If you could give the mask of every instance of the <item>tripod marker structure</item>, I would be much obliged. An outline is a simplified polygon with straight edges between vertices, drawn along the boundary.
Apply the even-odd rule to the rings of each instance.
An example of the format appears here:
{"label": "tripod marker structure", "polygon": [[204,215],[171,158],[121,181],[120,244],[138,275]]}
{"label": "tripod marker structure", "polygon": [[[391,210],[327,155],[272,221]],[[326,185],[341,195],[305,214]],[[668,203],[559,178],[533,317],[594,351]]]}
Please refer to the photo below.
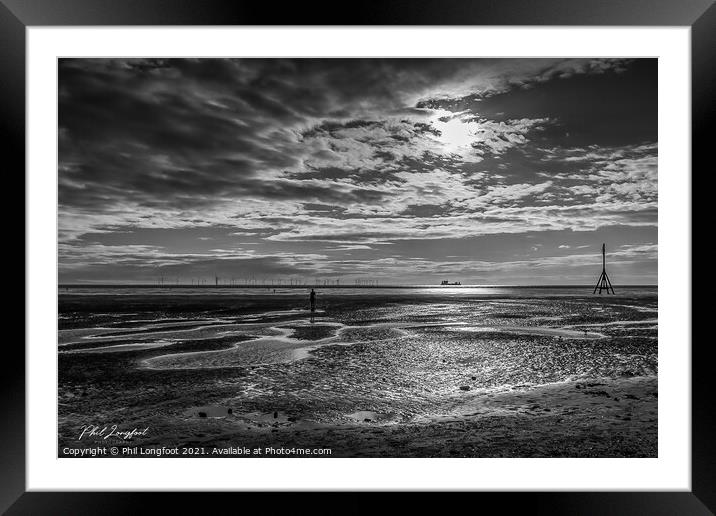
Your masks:
{"label": "tripod marker structure", "polygon": [[603,243],[602,247],[603,269],[599,277],[596,285],[594,289],[593,294],[595,294],[598,289],[601,296],[603,290],[606,290],[607,294],[611,293],[611,295],[615,293],[610,281],[606,272],[605,261],[605,244]]}

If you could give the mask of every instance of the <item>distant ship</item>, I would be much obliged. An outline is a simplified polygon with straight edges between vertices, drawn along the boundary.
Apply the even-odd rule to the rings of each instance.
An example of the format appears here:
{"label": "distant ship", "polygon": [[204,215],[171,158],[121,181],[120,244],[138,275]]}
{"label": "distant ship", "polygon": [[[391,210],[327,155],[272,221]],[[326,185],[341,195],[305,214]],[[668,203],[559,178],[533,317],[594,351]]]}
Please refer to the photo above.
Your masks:
{"label": "distant ship", "polygon": [[461,282],[452,282],[452,283],[447,280],[443,280],[441,283],[441,286],[456,285],[461,285]]}

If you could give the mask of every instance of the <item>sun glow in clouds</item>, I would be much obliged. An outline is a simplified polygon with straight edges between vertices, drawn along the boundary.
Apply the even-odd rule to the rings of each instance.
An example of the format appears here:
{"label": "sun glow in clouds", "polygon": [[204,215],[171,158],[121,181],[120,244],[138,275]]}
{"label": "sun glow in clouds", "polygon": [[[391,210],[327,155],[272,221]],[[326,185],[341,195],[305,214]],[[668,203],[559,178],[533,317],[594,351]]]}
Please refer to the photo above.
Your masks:
{"label": "sun glow in clouds", "polygon": [[480,126],[479,123],[473,121],[462,116],[463,113],[454,114],[448,111],[440,111],[431,122],[434,128],[440,131],[441,135],[435,138],[449,153],[462,154],[467,152],[472,148],[472,144],[476,141]]}

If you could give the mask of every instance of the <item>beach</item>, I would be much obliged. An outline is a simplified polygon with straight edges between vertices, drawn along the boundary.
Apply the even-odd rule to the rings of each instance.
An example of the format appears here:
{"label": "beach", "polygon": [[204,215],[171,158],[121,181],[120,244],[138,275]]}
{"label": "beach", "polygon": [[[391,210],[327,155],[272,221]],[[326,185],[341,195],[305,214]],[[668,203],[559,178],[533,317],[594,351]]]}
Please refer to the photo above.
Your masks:
{"label": "beach", "polygon": [[[195,449],[197,457],[242,456],[237,449],[328,450],[319,456],[344,457],[657,457],[658,360],[657,297],[656,288],[623,288],[614,296],[591,295],[590,289],[461,288],[405,289],[317,289],[317,312],[309,312],[307,289],[62,289],[59,298],[58,371],[59,451],[95,447],[102,439],[79,438],[85,425],[143,431],[127,440],[114,437],[106,441],[146,450],[174,447]],[[285,451],[264,456],[285,456]]]}

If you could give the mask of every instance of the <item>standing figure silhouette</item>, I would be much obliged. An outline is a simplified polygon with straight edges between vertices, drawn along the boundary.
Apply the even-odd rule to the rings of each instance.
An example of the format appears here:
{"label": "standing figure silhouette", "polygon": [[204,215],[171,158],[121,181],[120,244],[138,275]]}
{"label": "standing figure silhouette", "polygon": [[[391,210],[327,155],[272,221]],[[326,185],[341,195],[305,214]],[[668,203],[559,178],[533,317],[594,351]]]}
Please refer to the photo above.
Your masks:
{"label": "standing figure silhouette", "polygon": [[312,289],[310,295],[310,308],[311,312],[315,312],[316,304],[316,294],[314,290],[315,289]]}

